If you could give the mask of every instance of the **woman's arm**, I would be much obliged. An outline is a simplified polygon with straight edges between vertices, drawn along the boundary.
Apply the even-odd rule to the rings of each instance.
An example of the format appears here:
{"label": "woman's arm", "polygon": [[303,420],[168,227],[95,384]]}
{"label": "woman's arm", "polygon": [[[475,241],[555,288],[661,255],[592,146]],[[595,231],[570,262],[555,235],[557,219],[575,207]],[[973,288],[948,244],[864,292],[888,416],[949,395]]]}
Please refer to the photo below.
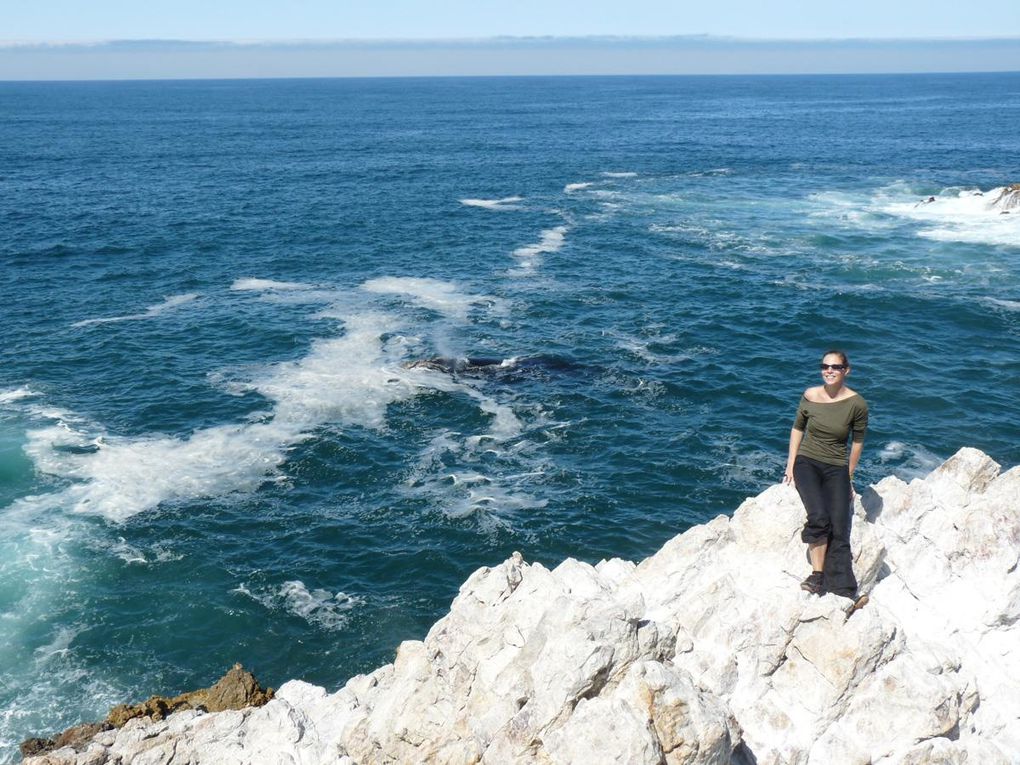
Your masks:
{"label": "woman's arm", "polygon": [[803,438],[804,432],[795,428],[791,429],[788,452],[788,457],[783,482],[789,484],[794,483],[793,470],[794,462],[800,445]]}
{"label": "woman's arm", "polygon": [[852,443],[848,463],[849,472],[851,479],[859,462],[863,448],[863,441],[858,441],[856,440]]}

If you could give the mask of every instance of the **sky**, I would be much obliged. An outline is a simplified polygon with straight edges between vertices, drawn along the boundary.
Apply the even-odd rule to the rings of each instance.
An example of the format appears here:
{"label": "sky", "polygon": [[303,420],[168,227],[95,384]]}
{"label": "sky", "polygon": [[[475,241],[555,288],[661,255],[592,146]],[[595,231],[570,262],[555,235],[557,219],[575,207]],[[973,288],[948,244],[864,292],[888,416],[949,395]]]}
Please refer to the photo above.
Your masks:
{"label": "sky", "polygon": [[0,0],[0,79],[78,79],[246,76],[316,76],[430,74],[548,74],[935,71],[1020,71],[1020,0],[855,0],[848,2],[789,0],[739,0],[687,2],[683,0],[346,0],[147,0],[33,0]]}
{"label": "sky", "polygon": [[479,0],[269,0],[96,0],[86,3],[79,0],[5,0],[0,6],[0,39],[11,41],[69,41],[131,39],[243,40],[292,39],[413,39],[509,36],[573,36],[606,35],[641,36],[712,35],[778,39],[845,38],[1020,37],[1020,4],[1015,0],[853,0],[849,2],[790,0],[700,0],[693,2],[678,0]]}

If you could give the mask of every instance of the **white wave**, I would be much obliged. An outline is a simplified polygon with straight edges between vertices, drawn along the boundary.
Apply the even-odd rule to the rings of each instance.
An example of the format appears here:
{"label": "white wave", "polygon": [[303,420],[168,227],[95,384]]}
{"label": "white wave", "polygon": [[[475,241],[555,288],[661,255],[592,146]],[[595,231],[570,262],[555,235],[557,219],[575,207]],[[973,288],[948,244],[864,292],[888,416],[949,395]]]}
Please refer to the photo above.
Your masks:
{"label": "white wave", "polygon": [[608,171],[606,172],[602,172],[602,176],[610,178],[630,178],[637,177],[639,173],[630,171],[618,172],[612,172]]}
{"label": "white wave", "polygon": [[313,285],[296,282],[285,282],[266,279],[252,278],[241,278],[234,281],[230,289],[236,291],[292,291],[313,289]]}
{"label": "white wave", "polygon": [[543,508],[548,504],[547,500],[538,500],[524,492],[515,491],[491,482],[486,482],[467,490],[462,496],[449,498],[442,506],[443,513],[451,518],[463,518],[475,515],[487,516],[488,525],[506,526],[505,516],[512,513]]}
{"label": "white wave", "polygon": [[893,469],[893,474],[905,481],[924,477],[944,462],[944,458],[940,457],[923,446],[894,440],[887,443],[878,454],[879,460],[885,465],[891,465]]}
{"label": "white wave", "polygon": [[570,193],[582,190],[589,188],[594,184],[591,182],[579,182],[575,183],[572,183],[565,185],[564,190],[565,193]]}
{"label": "white wave", "polygon": [[149,551],[145,551],[127,542],[124,537],[119,537],[108,546],[108,551],[128,565],[147,565],[182,559],[183,555],[172,551],[160,545],[153,545]]}
{"label": "white wave", "polygon": [[398,333],[404,326],[399,319],[383,313],[365,313],[346,318],[344,336],[316,341],[307,355],[298,361],[275,365],[252,381],[252,388],[273,402],[274,423],[295,439],[306,432],[328,422],[377,429],[384,428],[386,409],[390,404],[414,396],[426,382],[401,366],[407,351],[416,344]]}
{"label": "white wave", "polygon": [[144,554],[134,546],[128,543],[124,537],[119,537],[114,544],[110,546],[110,551],[126,564],[130,565],[137,564],[146,565],[148,561]]}
{"label": "white wave", "polygon": [[[266,481],[279,479],[288,450],[324,424],[383,429],[388,405],[411,397],[426,389],[448,390],[466,395],[491,417],[489,431],[477,437],[481,440],[501,441],[514,437],[522,428],[512,409],[445,375],[402,366],[410,353],[419,352],[420,340],[402,334],[403,320],[388,313],[366,312],[343,317],[343,335],[314,341],[308,354],[299,360],[272,365],[233,385],[237,392],[255,391],[272,405],[257,421],[212,426],[183,435],[154,434],[133,438],[115,436],[62,410],[41,412],[55,423],[28,431],[25,450],[40,472],[72,481],[70,487],[32,499],[33,506],[59,507],[76,513],[97,514],[117,523],[166,502],[185,501],[253,491]],[[469,305],[488,299],[460,294],[451,284],[431,280],[383,278],[366,284],[367,291],[407,293],[422,303],[456,316],[465,314]]]}
{"label": "white wave", "polygon": [[253,591],[242,585],[232,591],[250,598],[271,611],[281,610],[298,617],[313,625],[329,631],[340,631],[348,624],[351,611],[365,602],[362,598],[341,592],[332,593],[324,589],[309,590],[301,580],[286,581],[278,589]]}
{"label": "white wave", "polygon": [[678,347],[681,338],[673,333],[651,333],[641,336],[635,336],[622,333],[612,333],[615,338],[618,347],[651,364],[666,364],[683,362],[702,356],[714,355],[718,353],[716,349],[704,346]]}
{"label": "white wave", "polygon": [[987,297],[983,299],[986,303],[1012,311],[1020,311],[1020,301],[1015,301]]}
{"label": "white wave", "polygon": [[517,203],[523,201],[523,197],[517,196],[511,196],[498,199],[489,199],[467,198],[458,200],[463,205],[473,207],[477,207],[492,210],[509,210],[518,209]]}
{"label": "white wave", "polygon": [[261,425],[225,425],[199,430],[187,437],[151,436],[140,438],[121,438],[106,436],[94,452],[66,451],[54,428],[29,431],[25,449],[40,471],[80,482],[50,496],[50,502],[79,513],[99,514],[113,521],[120,521],[169,501],[212,497],[236,491],[254,490],[284,459],[283,447],[297,440],[300,434],[293,428],[282,427],[275,422]]}
{"label": "white wave", "polygon": [[533,274],[541,264],[543,255],[557,252],[564,246],[566,235],[569,229],[564,224],[553,228],[542,231],[538,242],[521,247],[513,251],[512,255],[518,263],[518,268],[513,271],[514,275],[524,276]]}
{"label": "white wave", "polygon": [[492,415],[489,432],[469,438],[478,443],[484,440],[505,441],[517,437],[522,431],[522,424],[511,407],[480,394],[468,388],[469,394],[478,401],[479,408],[488,414]]}
{"label": "white wave", "polygon": [[871,196],[834,191],[826,191],[809,194],[807,198],[810,204],[806,211],[809,218],[822,220],[826,228],[834,221],[854,230],[879,231],[888,230],[896,225],[881,209],[892,199],[902,199],[905,193],[913,200],[914,194],[901,184],[895,184],[884,188]]}
{"label": "white wave", "polygon": [[64,625],[57,628],[51,642],[35,649],[34,654],[37,662],[45,662],[54,657],[66,655],[70,649],[71,644],[78,634],[84,631],[84,627],[79,625],[73,626]]}
{"label": "white wave", "polygon": [[[76,650],[75,638],[90,627],[83,624],[53,626],[54,618],[51,613],[34,623],[24,632],[11,634],[12,620],[21,621],[22,616],[6,612],[4,616],[0,639],[4,644],[9,635],[20,642],[2,650],[4,699],[3,708],[0,712],[0,762],[8,763],[21,762],[17,746],[30,731],[57,730],[95,716],[98,710],[105,710],[138,693],[138,689],[114,685],[109,679],[97,675],[94,664]],[[69,584],[65,581],[56,584],[66,589]],[[33,613],[33,621],[40,615]]]}
{"label": "white wave", "polygon": [[141,313],[118,316],[96,318],[83,320],[73,323],[71,327],[82,327],[97,324],[149,319],[194,301],[198,296],[195,292],[166,297],[161,303],[146,307]]}
{"label": "white wave", "polygon": [[1003,210],[997,201],[1005,191],[1007,187],[999,187],[985,192],[975,189],[948,189],[938,195],[919,198],[915,195],[906,200],[901,196],[894,201],[880,203],[880,210],[890,215],[915,221],[926,226],[917,231],[919,236],[932,240],[997,245],[1020,246],[1020,210]]}
{"label": "white wave", "polygon": [[[520,450],[501,449],[495,440],[486,446],[475,438],[447,430],[435,436],[419,457],[419,464],[405,483],[404,492],[410,496],[427,498],[430,506],[438,508],[446,517],[458,519],[475,517],[481,527],[491,531],[508,528],[510,516],[522,511],[542,508],[547,505],[547,500],[538,500],[527,491],[526,486],[531,479],[542,476],[546,472],[537,465],[528,470],[504,475],[482,473],[480,465],[474,468],[466,467],[479,457],[479,447],[493,459],[512,464],[519,459]],[[465,467],[451,469],[447,463],[451,461]]]}
{"label": "white wave", "polygon": [[377,294],[390,294],[408,296],[415,305],[436,311],[450,318],[462,320],[466,319],[469,311],[475,305],[495,305],[500,302],[488,296],[481,296],[461,293],[455,284],[435,279],[408,277],[382,277],[367,281],[362,285],[362,289]]}
{"label": "white wave", "polygon": [[12,389],[0,392],[0,405],[11,404],[29,398],[36,397],[40,394],[26,387],[19,387],[21,388]]}
{"label": "white wave", "polygon": [[702,226],[691,224],[656,224],[654,223],[649,225],[648,230],[653,233],[675,233],[692,234],[701,237],[705,237],[710,236],[713,232]]}
{"label": "white wave", "polygon": [[66,489],[36,499],[80,513],[98,514],[117,522],[168,501],[197,499],[253,490],[277,473],[289,447],[303,440],[314,429],[328,422],[374,428],[382,428],[388,404],[415,395],[422,382],[400,366],[400,353],[406,349],[400,337],[382,338],[400,327],[400,322],[386,315],[363,314],[347,318],[344,336],[316,341],[306,358],[269,367],[246,384],[274,404],[263,422],[217,425],[182,436],[160,435],[126,438],[102,433],[99,429],[63,416],[53,425],[29,431],[25,450],[41,472],[76,481]]}

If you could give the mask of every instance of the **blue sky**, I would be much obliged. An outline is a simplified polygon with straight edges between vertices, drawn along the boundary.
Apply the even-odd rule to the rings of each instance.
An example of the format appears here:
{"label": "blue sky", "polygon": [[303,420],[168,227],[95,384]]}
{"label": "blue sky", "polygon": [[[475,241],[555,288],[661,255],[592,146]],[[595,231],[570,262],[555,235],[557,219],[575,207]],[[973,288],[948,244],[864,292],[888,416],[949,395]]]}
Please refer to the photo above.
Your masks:
{"label": "blue sky", "polygon": [[[857,0],[849,1],[736,0],[691,2],[656,0],[431,0],[291,0],[287,3],[264,0],[97,0],[88,4],[77,0],[0,0],[0,79],[64,79],[491,74],[738,73],[957,71],[1020,71],[1020,0]],[[170,40],[205,44],[166,44]],[[492,40],[500,37],[541,39]]]}
{"label": "blue sky", "polygon": [[400,38],[446,38],[499,36],[670,35],[703,34],[774,38],[923,37],[1020,37],[1020,3],[1015,0],[856,0],[848,1],[738,0],[686,2],[679,0],[461,0],[274,0],[96,0],[87,3],[80,0],[4,0],[0,14],[0,38],[5,40],[64,41],[167,38],[201,40]]}

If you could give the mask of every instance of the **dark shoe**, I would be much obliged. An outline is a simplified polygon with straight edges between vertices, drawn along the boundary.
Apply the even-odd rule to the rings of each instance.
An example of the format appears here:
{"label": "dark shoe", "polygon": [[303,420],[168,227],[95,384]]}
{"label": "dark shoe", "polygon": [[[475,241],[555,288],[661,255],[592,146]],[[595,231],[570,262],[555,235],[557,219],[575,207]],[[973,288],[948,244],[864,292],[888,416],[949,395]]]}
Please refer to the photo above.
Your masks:
{"label": "dark shoe", "polygon": [[821,594],[824,588],[823,579],[823,572],[819,571],[813,571],[806,579],[801,582],[800,588],[812,594]]}

